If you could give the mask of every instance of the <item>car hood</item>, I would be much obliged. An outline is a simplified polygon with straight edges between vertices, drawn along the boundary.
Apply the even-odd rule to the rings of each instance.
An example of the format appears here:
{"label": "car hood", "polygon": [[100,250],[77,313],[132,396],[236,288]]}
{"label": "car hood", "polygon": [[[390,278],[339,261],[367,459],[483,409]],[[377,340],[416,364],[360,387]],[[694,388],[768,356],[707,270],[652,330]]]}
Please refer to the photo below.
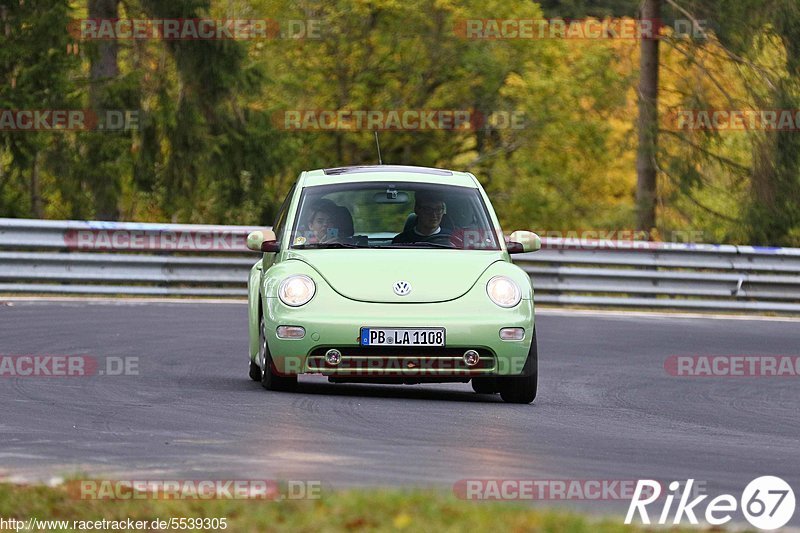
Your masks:
{"label": "car hood", "polygon": [[[399,303],[428,303],[452,300],[464,295],[490,265],[504,259],[500,251],[391,249],[329,249],[292,252],[288,258],[303,261],[313,268],[336,292],[349,299],[366,302]],[[398,296],[394,291],[394,283],[405,280],[412,287],[406,296]]]}

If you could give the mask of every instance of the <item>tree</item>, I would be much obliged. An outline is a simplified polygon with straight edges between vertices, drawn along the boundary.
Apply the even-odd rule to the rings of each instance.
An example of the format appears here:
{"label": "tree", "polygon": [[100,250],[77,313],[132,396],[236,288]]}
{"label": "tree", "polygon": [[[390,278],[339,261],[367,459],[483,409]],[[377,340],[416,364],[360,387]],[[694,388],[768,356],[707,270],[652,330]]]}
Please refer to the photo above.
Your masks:
{"label": "tree", "polygon": [[[697,56],[695,49],[717,49],[719,56],[736,70],[736,79],[720,79],[721,68],[704,69],[705,76],[712,81],[716,93],[721,96],[725,108],[746,110],[797,109],[800,105],[800,6],[794,0],[744,0],[734,3],[718,0],[711,2],[666,0],[682,16],[696,21],[713,20],[715,24],[702,40],[684,43],[680,51],[688,57]],[[730,214],[716,212],[715,216],[743,227],[743,239],[755,244],[800,245],[800,141],[795,131],[762,131],[757,129],[743,134],[748,157],[744,163],[733,161],[722,152],[731,143],[721,143],[717,132],[709,131],[695,141],[696,153],[705,158],[711,157],[716,160],[718,171],[738,175],[743,173],[749,185],[734,215],[738,220],[729,218]],[[693,182],[696,190],[719,179],[695,169],[678,177],[679,183]],[[697,91],[688,98],[689,104],[696,107],[709,107],[707,94]],[[726,17],[717,17],[724,10]]]}
{"label": "tree", "polygon": [[[85,135],[86,160],[92,163],[85,166],[83,176],[93,194],[95,212],[94,217],[100,220],[117,220],[119,215],[118,204],[121,177],[116,167],[125,147],[109,138],[110,133],[92,132]],[[107,109],[114,109],[120,100],[115,98],[114,89],[119,84],[118,43],[113,39],[104,39],[93,42],[90,48],[89,108],[99,116]],[[119,18],[118,6],[119,0],[88,0],[88,13],[90,19],[101,20],[115,20]],[[114,168],[108,165],[109,160],[115,163]]]}
{"label": "tree", "polygon": [[[9,112],[17,110],[47,110],[73,108],[76,102],[69,83],[71,70],[77,65],[77,61],[66,53],[68,37],[65,31],[69,18],[70,9],[67,0],[61,0],[45,3],[13,0],[0,6],[0,109]],[[46,205],[44,196],[49,188],[45,181],[51,143],[58,132],[0,130],[0,211],[8,216],[44,216]]]}
{"label": "tree", "polygon": [[[640,50],[640,64],[638,92],[638,143],[636,167],[637,175],[637,229],[651,232],[656,226],[657,176],[658,118],[659,51],[659,39],[642,36]],[[661,21],[661,0],[643,0],[641,16],[642,21]]]}

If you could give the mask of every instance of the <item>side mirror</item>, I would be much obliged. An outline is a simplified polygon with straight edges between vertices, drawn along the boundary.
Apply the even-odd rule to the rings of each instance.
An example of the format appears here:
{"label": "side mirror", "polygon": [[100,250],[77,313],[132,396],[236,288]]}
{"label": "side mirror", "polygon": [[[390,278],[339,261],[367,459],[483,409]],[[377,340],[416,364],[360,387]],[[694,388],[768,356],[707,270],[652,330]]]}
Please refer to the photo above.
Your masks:
{"label": "side mirror", "polygon": [[277,242],[275,234],[272,230],[258,230],[250,233],[247,238],[247,248],[254,251],[261,252],[275,252],[279,251],[279,245]]}
{"label": "side mirror", "polygon": [[532,232],[519,230],[512,233],[507,244],[507,249],[509,254],[532,252],[537,251],[541,249],[541,239],[537,234]]}

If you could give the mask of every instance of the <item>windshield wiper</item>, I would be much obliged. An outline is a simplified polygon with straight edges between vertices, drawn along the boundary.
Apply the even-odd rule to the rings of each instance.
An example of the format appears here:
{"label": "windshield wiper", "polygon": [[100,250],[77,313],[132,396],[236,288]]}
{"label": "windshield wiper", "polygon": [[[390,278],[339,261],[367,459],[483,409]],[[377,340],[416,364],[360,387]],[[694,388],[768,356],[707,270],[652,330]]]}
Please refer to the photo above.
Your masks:
{"label": "windshield wiper", "polygon": [[440,248],[451,249],[455,249],[455,246],[440,243],[436,243],[427,241],[418,241],[411,243],[401,243],[392,246],[397,247],[414,248],[420,245]]}
{"label": "windshield wiper", "polygon": [[315,249],[338,248],[364,248],[366,247],[355,245],[355,244],[335,242],[331,242],[329,243],[312,243],[300,245],[295,245],[294,248],[299,249]]}

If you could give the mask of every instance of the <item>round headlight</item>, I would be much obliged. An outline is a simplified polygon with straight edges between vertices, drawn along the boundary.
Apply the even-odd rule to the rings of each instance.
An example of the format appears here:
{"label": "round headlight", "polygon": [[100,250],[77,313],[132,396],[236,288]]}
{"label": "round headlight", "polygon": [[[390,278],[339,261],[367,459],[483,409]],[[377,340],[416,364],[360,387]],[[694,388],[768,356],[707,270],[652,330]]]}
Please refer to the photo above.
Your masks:
{"label": "round headlight", "polygon": [[279,288],[278,293],[280,300],[285,304],[289,306],[296,307],[304,305],[312,299],[316,290],[314,282],[310,277],[303,275],[295,275],[287,278],[282,281]]}
{"label": "round headlight", "polygon": [[487,293],[491,300],[499,306],[508,308],[513,307],[519,303],[521,299],[521,291],[518,285],[512,280],[503,276],[498,276],[491,278],[487,284]]}

